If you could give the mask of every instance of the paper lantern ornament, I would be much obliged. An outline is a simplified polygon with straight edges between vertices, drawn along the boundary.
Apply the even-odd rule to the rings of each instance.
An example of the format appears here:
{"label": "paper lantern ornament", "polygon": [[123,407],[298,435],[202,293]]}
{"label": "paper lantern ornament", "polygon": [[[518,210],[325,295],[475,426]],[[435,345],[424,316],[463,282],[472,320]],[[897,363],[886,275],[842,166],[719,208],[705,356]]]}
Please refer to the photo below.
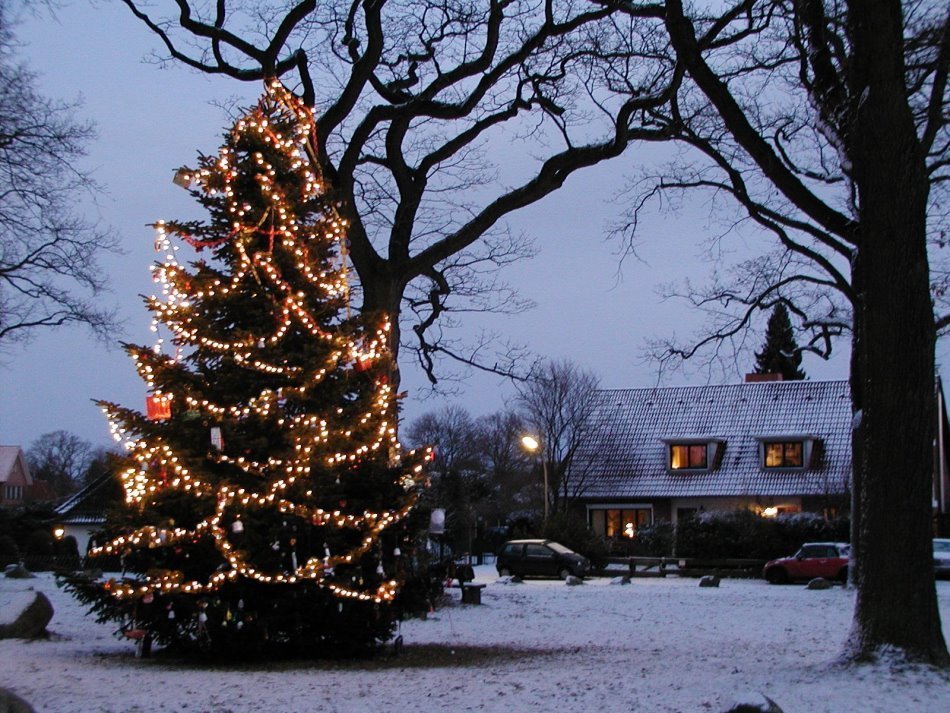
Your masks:
{"label": "paper lantern ornament", "polygon": [[148,419],[153,421],[166,420],[171,418],[171,397],[163,394],[155,394],[146,396],[146,409]]}

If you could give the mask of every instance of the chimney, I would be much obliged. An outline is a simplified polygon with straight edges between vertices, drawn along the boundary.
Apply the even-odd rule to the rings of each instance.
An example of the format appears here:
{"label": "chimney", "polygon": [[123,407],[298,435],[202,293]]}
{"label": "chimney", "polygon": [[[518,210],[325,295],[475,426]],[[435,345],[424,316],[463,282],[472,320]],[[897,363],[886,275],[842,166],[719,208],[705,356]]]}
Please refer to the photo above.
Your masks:
{"label": "chimney", "polygon": [[764,373],[760,374],[754,373],[749,373],[745,375],[745,383],[771,382],[778,381],[783,381],[783,377],[781,373]]}

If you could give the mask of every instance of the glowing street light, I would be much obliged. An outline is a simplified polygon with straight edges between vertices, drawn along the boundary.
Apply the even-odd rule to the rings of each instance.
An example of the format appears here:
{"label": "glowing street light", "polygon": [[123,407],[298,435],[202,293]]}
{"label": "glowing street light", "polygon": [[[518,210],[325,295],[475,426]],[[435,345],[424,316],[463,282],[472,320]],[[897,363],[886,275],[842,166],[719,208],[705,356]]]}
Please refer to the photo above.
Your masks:
{"label": "glowing street light", "polygon": [[542,467],[543,479],[544,521],[547,521],[549,514],[549,501],[548,494],[549,490],[548,481],[548,471],[546,461],[541,450],[541,445],[539,439],[531,435],[524,435],[521,439],[521,443],[525,450],[540,457]]}

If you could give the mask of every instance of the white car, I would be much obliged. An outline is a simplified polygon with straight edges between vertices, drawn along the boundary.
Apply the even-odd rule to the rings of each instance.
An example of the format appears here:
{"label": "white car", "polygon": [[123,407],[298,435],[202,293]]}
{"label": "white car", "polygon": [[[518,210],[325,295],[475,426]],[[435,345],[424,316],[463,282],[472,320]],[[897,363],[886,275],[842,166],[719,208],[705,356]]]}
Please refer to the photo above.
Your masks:
{"label": "white car", "polygon": [[950,577],[950,539],[935,538],[933,541],[933,551],[935,574],[938,577]]}

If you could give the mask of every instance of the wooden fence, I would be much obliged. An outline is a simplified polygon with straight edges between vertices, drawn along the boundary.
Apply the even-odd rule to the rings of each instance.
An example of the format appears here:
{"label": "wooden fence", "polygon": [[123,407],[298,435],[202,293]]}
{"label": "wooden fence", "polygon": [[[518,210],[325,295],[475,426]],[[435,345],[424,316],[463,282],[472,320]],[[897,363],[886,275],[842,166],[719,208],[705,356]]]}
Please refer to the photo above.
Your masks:
{"label": "wooden fence", "polygon": [[622,572],[632,577],[664,577],[670,575],[693,577],[698,577],[712,574],[720,577],[747,578],[755,578],[760,576],[766,560],[742,559],[708,559],[665,557],[609,557],[606,572]]}

